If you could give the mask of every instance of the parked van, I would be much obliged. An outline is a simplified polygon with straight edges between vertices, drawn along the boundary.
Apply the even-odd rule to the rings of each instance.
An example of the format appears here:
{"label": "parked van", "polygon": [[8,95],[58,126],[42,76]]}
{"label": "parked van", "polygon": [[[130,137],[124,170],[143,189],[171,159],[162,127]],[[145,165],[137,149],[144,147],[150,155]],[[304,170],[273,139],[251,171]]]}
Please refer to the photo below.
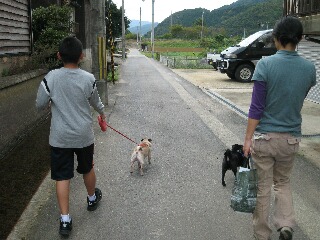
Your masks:
{"label": "parked van", "polygon": [[274,43],[271,29],[269,30],[259,31],[251,35],[243,40],[238,44],[227,49],[221,52],[220,58],[217,62],[218,68],[221,73],[226,73],[230,79],[235,79],[241,82],[250,82],[255,68],[256,63],[263,57],[275,54],[277,50]]}
{"label": "parked van", "polygon": [[215,52],[215,51],[213,52],[208,52],[207,55],[207,62],[210,66],[211,64],[215,70],[218,70],[217,61],[219,58],[220,60],[220,54]]}

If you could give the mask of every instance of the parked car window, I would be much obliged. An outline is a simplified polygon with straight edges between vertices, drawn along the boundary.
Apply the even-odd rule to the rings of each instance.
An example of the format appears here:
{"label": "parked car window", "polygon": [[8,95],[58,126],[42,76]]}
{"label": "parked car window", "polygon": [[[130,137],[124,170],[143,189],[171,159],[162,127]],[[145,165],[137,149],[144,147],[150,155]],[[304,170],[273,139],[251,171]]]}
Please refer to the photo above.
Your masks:
{"label": "parked car window", "polygon": [[265,34],[260,37],[255,41],[253,43],[251,46],[253,47],[264,48],[275,48],[274,40],[273,39],[272,32]]}
{"label": "parked car window", "polygon": [[259,34],[260,35],[262,34],[259,32],[257,32],[253,34],[243,40],[238,44],[236,46],[242,47],[246,47],[250,45],[254,40],[258,38]]}

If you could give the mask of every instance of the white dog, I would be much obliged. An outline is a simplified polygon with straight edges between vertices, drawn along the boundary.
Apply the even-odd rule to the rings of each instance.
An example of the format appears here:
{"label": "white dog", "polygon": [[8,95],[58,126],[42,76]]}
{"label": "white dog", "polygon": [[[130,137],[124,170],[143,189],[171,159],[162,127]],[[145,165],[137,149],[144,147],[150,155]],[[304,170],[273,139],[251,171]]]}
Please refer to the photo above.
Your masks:
{"label": "white dog", "polygon": [[150,159],[151,161],[151,139],[145,139],[147,138],[143,139],[142,139],[140,144],[134,148],[134,150],[131,157],[131,168],[130,173],[133,173],[133,166],[136,161],[138,161],[138,166],[140,170],[140,175],[142,176],[144,175],[143,170],[144,160],[147,156],[148,158],[148,163],[151,164]]}

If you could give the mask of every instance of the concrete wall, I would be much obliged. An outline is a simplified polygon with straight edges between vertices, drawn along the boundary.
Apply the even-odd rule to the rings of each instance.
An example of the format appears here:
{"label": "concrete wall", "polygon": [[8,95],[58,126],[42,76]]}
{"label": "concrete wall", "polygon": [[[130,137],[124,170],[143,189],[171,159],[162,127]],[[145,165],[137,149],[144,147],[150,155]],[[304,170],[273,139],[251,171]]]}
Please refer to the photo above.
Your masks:
{"label": "concrete wall", "polygon": [[44,70],[37,70],[25,74],[12,76],[8,77],[0,78],[0,159],[21,139],[28,133],[32,131],[33,127],[47,117],[49,112],[45,112],[37,113],[35,106],[35,101],[39,85],[46,73]]}
{"label": "concrete wall", "polygon": [[10,69],[10,67],[15,66],[20,67],[24,65],[30,58],[29,56],[25,55],[18,55],[16,56],[0,56],[0,77],[1,77],[4,70]]}

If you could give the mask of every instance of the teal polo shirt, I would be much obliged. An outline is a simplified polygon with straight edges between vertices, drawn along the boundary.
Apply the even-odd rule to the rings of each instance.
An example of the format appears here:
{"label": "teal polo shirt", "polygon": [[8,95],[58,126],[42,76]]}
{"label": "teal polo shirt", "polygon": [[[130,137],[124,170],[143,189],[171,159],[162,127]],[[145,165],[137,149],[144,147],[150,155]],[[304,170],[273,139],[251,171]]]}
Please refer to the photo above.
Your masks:
{"label": "teal polo shirt", "polygon": [[289,133],[295,136],[301,136],[301,125],[302,121],[301,112],[304,100],[310,88],[316,84],[316,70],[313,63],[303,58],[295,51],[278,50],[276,54],[262,59],[257,63],[252,79],[254,81],[262,81],[266,83],[266,88],[267,92],[266,97],[266,105],[261,119],[256,129],[257,132],[264,133],[272,132],[283,133]]}

